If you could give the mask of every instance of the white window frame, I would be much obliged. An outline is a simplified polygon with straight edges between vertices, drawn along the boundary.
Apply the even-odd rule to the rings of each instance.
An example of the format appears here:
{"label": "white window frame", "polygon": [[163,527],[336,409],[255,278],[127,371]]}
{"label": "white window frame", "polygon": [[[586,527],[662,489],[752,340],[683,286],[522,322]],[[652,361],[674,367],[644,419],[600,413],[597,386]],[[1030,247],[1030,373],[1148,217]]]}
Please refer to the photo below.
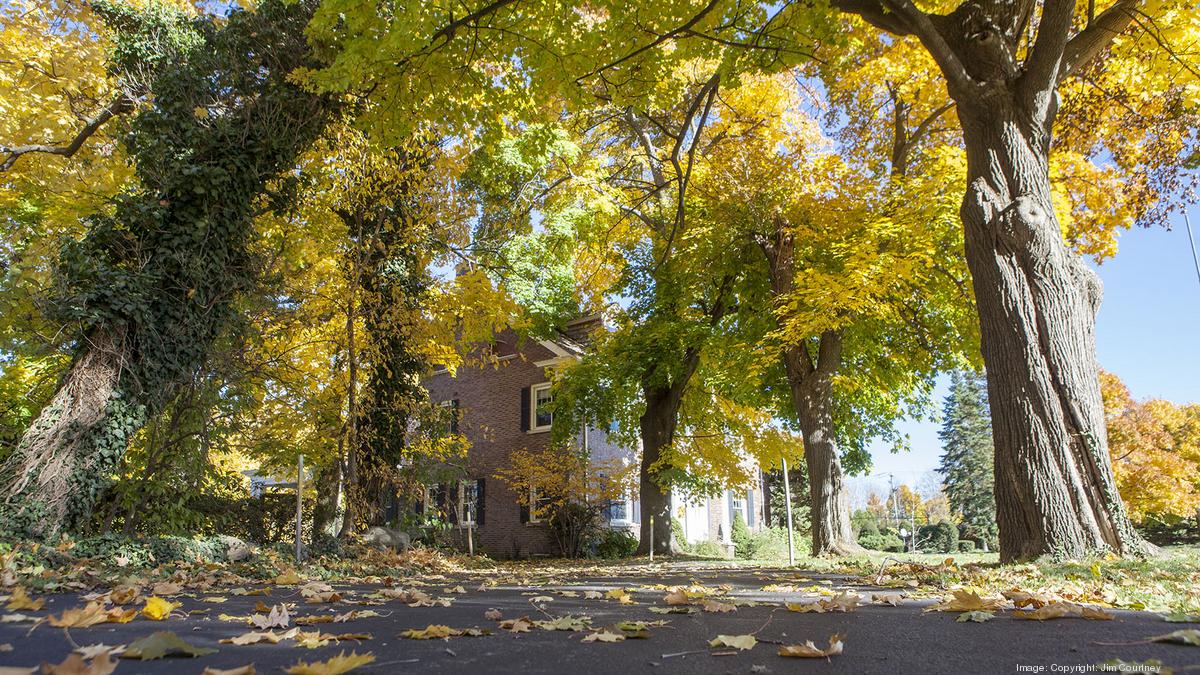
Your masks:
{"label": "white window frame", "polygon": [[[457,497],[457,519],[460,526],[475,527],[476,523],[473,516],[469,521],[465,516],[472,515],[467,508],[466,494],[467,492],[467,484],[477,482],[472,479],[460,479],[458,482]],[[478,504],[476,504],[476,513],[478,510]],[[478,492],[475,497],[478,499]]]}
{"label": "white window frame", "polygon": [[[730,520],[731,528],[737,513],[740,511],[744,523],[749,527],[750,524],[747,513],[748,501],[745,495],[740,496],[740,499],[736,493],[731,495],[730,508]],[[740,508],[737,506],[740,502]]]}
{"label": "white window frame", "polygon": [[633,515],[632,498],[629,494],[625,494],[622,499],[613,501],[623,504],[625,512],[625,518],[612,518],[608,521],[610,525],[626,526],[634,523],[632,516]]}
{"label": "white window frame", "polygon": [[545,522],[546,519],[540,516],[536,507],[539,499],[539,492],[536,486],[529,486],[529,496],[528,509],[529,513],[528,524],[536,524]]}
{"label": "white window frame", "polygon": [[537,397],[539,392],[544,391],[550,391],[553,383],[547,382],[542,383],[531,385],[529,389],[530,403],[529,433],[542,433],[552,430],[552,424],[553,414],[551,411],[551,424],[538,426],[537,421]]}

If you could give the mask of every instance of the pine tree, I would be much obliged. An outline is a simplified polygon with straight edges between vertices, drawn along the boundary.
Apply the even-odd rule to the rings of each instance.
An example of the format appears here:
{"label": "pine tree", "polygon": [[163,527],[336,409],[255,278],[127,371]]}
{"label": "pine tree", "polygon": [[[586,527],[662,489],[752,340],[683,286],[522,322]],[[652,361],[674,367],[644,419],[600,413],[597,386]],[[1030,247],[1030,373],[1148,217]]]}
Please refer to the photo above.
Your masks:
{"label": "pine tree", "polygon": [[952,375],[951,390],[944,403],[944,420],[939,434],[943,449],[939,471],[944,477],[946,493],[953,508],[962,514],[968,538],[981,538],[986,542],[994,537],[997,529],[994,492],[993,443],[985,380],[981,374],[957,372]]}

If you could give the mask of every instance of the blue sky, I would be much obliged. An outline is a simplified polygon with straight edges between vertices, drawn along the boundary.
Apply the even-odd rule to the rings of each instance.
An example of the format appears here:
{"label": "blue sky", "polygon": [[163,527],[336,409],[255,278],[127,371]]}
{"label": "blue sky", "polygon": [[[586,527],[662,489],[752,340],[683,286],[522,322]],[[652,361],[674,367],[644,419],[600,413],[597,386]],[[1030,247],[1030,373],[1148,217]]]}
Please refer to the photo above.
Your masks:
{"label": "blue sky", "polygon": [[[1100,366],[1118,375],[1129,387],[1135,398],[1163,398],[1177,402],[1200,402],[1200,288],[1182,215],[1172,217],[1173,228],[1135,229],[1122,234],[1118,255],[1096,267],[1104,283],[1105,293],[1097,324],[1097,349]],[[874,447],[874,464],[870,479],[853,479],[852,484],[869,483],[886,488],[888,472],[894,474],[896,483],[912,483],[937,466],[940,449],[936,422],[902,424],[902,430],[911,436],[912,452],[895,454],[881,446]],[[1200,239],[1200,208],[1189,209],[1194,234]],[[946,382],[940,382],[936,396],[939,401],[945,396]]]}

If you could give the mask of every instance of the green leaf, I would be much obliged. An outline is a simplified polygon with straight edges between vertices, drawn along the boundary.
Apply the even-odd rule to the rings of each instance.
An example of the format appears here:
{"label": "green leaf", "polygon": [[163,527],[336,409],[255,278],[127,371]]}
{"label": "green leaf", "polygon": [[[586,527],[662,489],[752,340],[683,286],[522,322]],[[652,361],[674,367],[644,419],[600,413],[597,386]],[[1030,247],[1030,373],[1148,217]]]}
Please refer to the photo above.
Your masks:
{"label": "green leaf", "polygon": [[130,658],[144,660],[152,660],[169,656],[179,656],[198,657],[218,652],[216,648],[206,648],[190,645],[173,632],[169,631],[160,631],[131,643],[122,655],[123,658]]}
{"label": "green leaf", "polygon": [[985,611],[969,611],[960,614],[956,619],[957,622],[985,622],[995,617],[994,613]]}

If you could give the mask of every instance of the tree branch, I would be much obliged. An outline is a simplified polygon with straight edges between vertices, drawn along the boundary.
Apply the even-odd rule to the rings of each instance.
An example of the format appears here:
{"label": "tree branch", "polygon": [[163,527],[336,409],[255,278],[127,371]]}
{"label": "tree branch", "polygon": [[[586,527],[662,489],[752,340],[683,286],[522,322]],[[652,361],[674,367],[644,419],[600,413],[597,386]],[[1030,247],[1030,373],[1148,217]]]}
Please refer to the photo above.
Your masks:
{"label": "tree branch", "polygon": [[1038,27],[1035,41],[1025,62],[1024,73],[1021,77],[1019,86],[1028,99],[1030,95],[1035,95],[1051,90],[1058,80],[1063,68],[1064,51],[1068,42],[1075,5],[1074,0],[1046,0]]}
{"label": "tree branch", "polygon": [[682,33],[687,32],[697,24],[719,4],[719,0],[710,0],[710,2],[685,23],[659,36],[649,43],[613,61],[576,78],[577,84],[593,76],[599,74],[635,57],[669,40]]}
{"label": "tree branch", "polygon": [[0,151],[8,155],[0,165],[0,172],[7,172],[21,156],[32,153],[40,153],[71,157],[82,147],[84,143],[112,118],[133,110],[134,100],[125,94],[121,94],[95,114],[67,145],[34,144],[12,147],[0,146]]}
{"label": "tree branch", "polygon": [[1092,20],[1086,28],[1070,40],[1065,46],[1061,71],[1059,77],[1060,81],[1084,68],[1108,46],[1116,36],[1125,30],[1134,18],[1134,11],[1141,2],[1138,0],[1120,0]]}

